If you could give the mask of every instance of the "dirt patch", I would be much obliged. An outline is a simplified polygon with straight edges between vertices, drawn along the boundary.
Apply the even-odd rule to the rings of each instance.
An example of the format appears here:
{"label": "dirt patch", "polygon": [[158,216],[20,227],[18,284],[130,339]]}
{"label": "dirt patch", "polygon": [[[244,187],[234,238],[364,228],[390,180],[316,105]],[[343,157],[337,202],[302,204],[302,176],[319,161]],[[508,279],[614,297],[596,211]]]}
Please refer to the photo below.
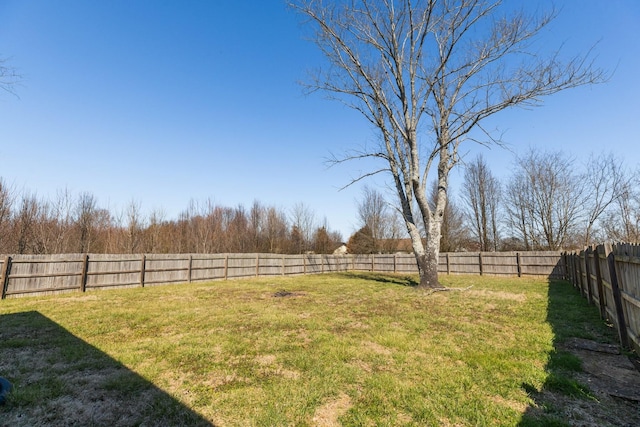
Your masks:
{"label": "dirt patch", "polygon": [[589,427],[618,426],[631,427],[640,425],[640,374],[627,355],[621,354],[617,346],[608,344],[603,344],[588,340],[572,338],[558,347],[577,356],[582,362],[582,371],[574,374],[572,378],[589,388],[592,398],[581,398],[573,397],[554,391],[544,390],[536,398],[538,405],[530,412],[540,418],[550,407],[555,415],[571,426]]}
{"label": "dirt patch", "polygon": [[283,290],[276,291],[272,296],[275,298],[296,297],[306,295],[302,292],[294,292],[288,291],[283,289]]}
{"label": "dirt patch", "polygon": [[589,388],[595,392],[640,403],[640,373],[626,355],[622,355],[616,345],[602,344],[582,339],[571,339],[563,347],[581,359],[583,371],[578,376]]}
{"label": "dirt patch", "polygon": [[341,393],[337,398],[326,403],[317,409],[312,420],[312,425],[316,426],[331,427],[336,427],[340,426],[339,417],[346,413],[352,405],[350,397],[344,393]]}

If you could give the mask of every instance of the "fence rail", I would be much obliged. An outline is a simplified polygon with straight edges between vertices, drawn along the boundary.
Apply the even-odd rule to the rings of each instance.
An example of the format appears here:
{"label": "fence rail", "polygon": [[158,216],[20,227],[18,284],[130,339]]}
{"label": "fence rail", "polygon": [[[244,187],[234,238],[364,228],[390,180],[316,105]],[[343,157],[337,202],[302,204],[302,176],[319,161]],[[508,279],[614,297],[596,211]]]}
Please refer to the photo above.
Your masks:
{"label": "fence rail", "polygon": [[[412,254],[340,255],[319,255],[315,254],[293,255],[255,254],[194,254],[144,255],[81,254],[47,255],[24,255],[4,256],[0,268],[1,298],[38,294],[46,294],[97,289],[153,286],[162,284],[234,279],[253,277],[298,275],[350,271],[363,271],[417,274],[416,260]],[[440,255],[439,274],[475,274],[521,276],[543,276],[563,279],[566,273],[561,252],[506,252],[502,253],[444,253]]]}
{"label": "fence rail", "polygon": [[640,245],[621,244],[591,247],[579,252],[565,253],[565,262],[567,266],[569,279],[588,301],[599,308],[601,317],[610,321],[618,332],[619,339],[623,347],[635,349],[640,355]]}

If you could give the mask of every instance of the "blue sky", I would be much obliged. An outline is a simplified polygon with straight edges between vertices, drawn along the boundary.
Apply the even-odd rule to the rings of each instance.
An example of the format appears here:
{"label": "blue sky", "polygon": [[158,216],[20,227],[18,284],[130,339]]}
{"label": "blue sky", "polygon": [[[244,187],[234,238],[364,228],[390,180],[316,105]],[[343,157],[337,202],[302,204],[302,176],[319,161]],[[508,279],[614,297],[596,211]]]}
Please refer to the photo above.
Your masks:
{"label": "blue sky", "polygon": [[[135,200],[146,211],[162,208],[170,220],[187,207],[190,200],[210,199],[223,206],[250,205],[254,199],[287,210],[302,202],[346,238],[357,226],[355,200],[360,194],[361,185],[337,191],[368,165],[355,163],[328,169],[325,160],[330,153],[357,147],[375,139],[371,130],[358,114],[317,94],[305,96],[299,82],[323,60],[313,44],[305,40],[299,18],[279,0],[146,1],[0,0],[0,57],[8,57],[24,78],[17,97],[0,93],[0,177],[18,188],[48,199],[65,187],[75,194],[91,192],[101,206],[116,212]],[[640,64],[640,2],[633,0],[559,0],[554,3],[561,13],[542,41],[552,47],[563,43],[567,52],[584,51],[596,43],[597,64],[614,72],[608,83],[564,92],[547,99],[543,107],[532,110],[515,109],[496,116],[490,124],[502,131],[513,152],[522,153],[532,146],[544,149],[561,149],[581,162],[591,153],[614,152],[631,168],[639,166],[640,92],[637,76]],[[469,158],[482,152],[498,177],[507,178],[512,168],[512,151],[466,146]],[[454,195],[462,173],[453,171]],[[543,8],[553,3],[539,0],[535,7]],[[381,176],[368,184],[383,185]]]}

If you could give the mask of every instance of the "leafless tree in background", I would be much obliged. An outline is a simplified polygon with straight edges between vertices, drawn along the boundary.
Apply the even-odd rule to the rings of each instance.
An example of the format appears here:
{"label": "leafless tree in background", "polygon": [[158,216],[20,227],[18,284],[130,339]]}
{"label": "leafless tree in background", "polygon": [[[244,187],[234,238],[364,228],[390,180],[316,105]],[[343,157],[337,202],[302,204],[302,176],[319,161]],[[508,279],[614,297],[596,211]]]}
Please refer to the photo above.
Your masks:
{"label": "leafless tree in background", "polygon": [[572,160],[559,152],[542,152],[531,150],[528,154],[518,159],[516,171],[507,186],[505,202],[510,228],[518,233],[518,237],[522,239],[526,249],[539,250],[539,249],[560,250],[575,232],[581,218],[584,198],[583,185],[581,178],[575,171]]}
{"label": "leafless tree in background", "polygon": [[264,238],[267,244],[264,251],[271,253],[281,253],[285,250],[287,238],[288,224],[285,212],[274,207],[268,207],[266,215],[266,223],[264,227]]}
{"label": "leafless tree in background", "polygon": [[[482,126],[483,120],[509,107],[540,105],[542,98],[562,90],[603,80],[603,73],[594,69],[587,56],[576,56],[564,61],[558,50],[545,57],[530,48],[532,41],[555,17],[554,11],[537,17],[524,11],[502,12],[501,1],[465,0],[354,0],[348,1],[292,0],[290,5],[309,20],[315,30],[314,41],[329,62],[328,67],[317,72],[309,84],[310,90],[321,90],[363,114],[376,130],[381,142],[380,146],[346,154],[335,162],[366,158],[381,160],[383,165],[355,180],[383,171],[391,174],[420,274],[420,287],[439,287],[437,270],[442,221],[445,213],[450,170],[458,163],[460,144],[470,140],[482,143],[498,142]],[[437,200],[433,209],[429,203],[427,181],[432,165],[437,169]],[[420,215],[426,227],[426,245],[417,227]]]}
{"label": "leafless tree in background", "polygon": [[132,254],[140,252],[142,248],[143,238],[143,231],[145,227],[144,221],[141,210],[141,203],[132,199],[127,206],[125,212],[125,227],[126,233],[123,245],[123,252]]}
{"label": "leafless tree in background", "polygon": [[12,226],[11,222],[12,218],[12,212],[15,199],[15,189],[7,184],[4,179],[0,178],[0,253],[7,253],[11,252],[10,247],[10,238],[12,230]]}
{"label": "leafless tree in background", "polygon": [[634,174],[623,167],[623,162],[612,154],[606,155],[602,154],[597,156],[592,155],[587,164],[586,171],[582,178],[586,185],[585,192],[586,198],[583,205],[585,209],[585,228],[583,241],[584,247],[593,244],[593,233],[599,219],[622,198],[627,195],[633,186]]}
{"label": "leafless tree in background", "polygon": [[371,233],[372,242],[375,252],[379,251],[379,244],[382,239],[386,238],[385,234],[386,230],[386,221],[388,213],[387,203],[382,194],[376,190],[368,186],[364,186],[362,190],[362,195],[359,201],[357,201],[357,212],[361,227],[368,226]]}
{"label": "leafless tree in background", "polygon": [[73,215],[74,205],[73,196],[69,189],[65,189],[56,191],[56,196],[51,205],[52,213],[55,223],[55,238],[50,253],[59,253],[72,252],[76,249],[71,246],[73,223]]}
{"label": "leafless tree in background", "polygon": [[501,194],[501,184],[492,174],[483,157],[479,155],[475,160],[466,165],[462,187],[462,197],[466,206],[465,213],[468,221],[471,225],[471,229],[478,241],[480,251],[497,251],[500,238],[498,231],[498,210]]}
{"label": "leafless tree in background", "polygon": [[97,202],[95,198],[91,193],[83,192],[80,195],[77,201],[75,211],[75,220],[74,222],[76,227],[78,247],[77,248],[79,253],[86,253],[91,252],[93,240],[95,236],[96,227],[98,220],[98,213]]}
{"label": "leafless tree in background", "polygon": [[313,234],[316,228],[316,216],[313,210],[302,202],[297,202],[292,208],[290,214],[290,220],[294,235],[292,239],[296,248],[294,249],[294,253],[303,253],[310,250]]}
{"label": "leafless tree in background", "polygon": [[158,208],[151,211],[149,218],[148,225],[145,231],[144,242],[144,252],[149,253],[165,253],[165,247],[162,240],[162,225],[166,220],[166,212],[162,209]]}
{"label": "leafless tree in background", "polygon": [[402,234],[396,211],[389,204],[382,193],[369,186],[363,186],[361,198],[357,202],[357,213],[361,229],[366,226],[371,235],[371,244],[373,247],[372,251],[376,253],[380,252],[385,253],[396,252],[398,240]]}
{"label": "leafless tree in background", "polygon": [[615,202],[615,208],[608,213],[604,222],[604,228],[607,238],[613,241],[631,243],[640,243],[640,170],[631,173],[630,178],[622,187],[620,195]]}
{"label": "leafless tree in background", "polygon": [[38,239],[37,229],[40,206],[37,197],[33,194],[24,194],[21,199],[19,208],[14,220],[15,224],[14,229],[16,242],[15,251],[19,254],[33,253],[38,254],[44,252]]}

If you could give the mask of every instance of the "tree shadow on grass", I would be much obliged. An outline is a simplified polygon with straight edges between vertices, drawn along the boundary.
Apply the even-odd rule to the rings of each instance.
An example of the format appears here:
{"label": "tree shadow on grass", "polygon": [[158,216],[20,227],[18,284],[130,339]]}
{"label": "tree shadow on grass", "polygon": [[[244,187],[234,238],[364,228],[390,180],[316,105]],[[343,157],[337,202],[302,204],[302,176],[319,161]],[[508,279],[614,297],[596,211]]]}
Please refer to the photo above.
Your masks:
{"label": "tree shadow on grass", "polygon": [[[590,305],[568,281],[550,280],[548,294],[547,320],[553,331],[553,348],[549,355],[547,364],[545,368],[548,375],[540,391],[532,384],[522,384],[522,387],[536,403],[528,408],[522,417],[519,426],[565,426],[578,424],[585,426],[615,425],[635,425],[627,418],[626,410],[630,410],[631,415],[639,410],[626,402],[612,400],[602,401],[602,397],[596,396],[582,377],[582,360],[568,350],[568,342],[577,338],[603,343],[615,343],[615,332],[600,319],[598,309]],[[623,422],[619,424],[615,420]]]}
{"label": "tree shadow on grass", "polygon": [[352,278],[376,281],[387,284],[412,287],[419,285],[419,282],[415,280],[415,278],[409,275],[405,274],[382,273],[370,272],[347,272],[338,274],[348,278]]}
{"label": "tree shadow on grass", "polygon": [[11,381],[14,387],[8,396],[6,404],[0,407],[0,426],[92,425],[97,426],[127,426],[138,425],[161,426],[210,426],[214,425],[168,394],[95,347],[77,337],[50,319],[36,311],[0,315],[0,375]]}

